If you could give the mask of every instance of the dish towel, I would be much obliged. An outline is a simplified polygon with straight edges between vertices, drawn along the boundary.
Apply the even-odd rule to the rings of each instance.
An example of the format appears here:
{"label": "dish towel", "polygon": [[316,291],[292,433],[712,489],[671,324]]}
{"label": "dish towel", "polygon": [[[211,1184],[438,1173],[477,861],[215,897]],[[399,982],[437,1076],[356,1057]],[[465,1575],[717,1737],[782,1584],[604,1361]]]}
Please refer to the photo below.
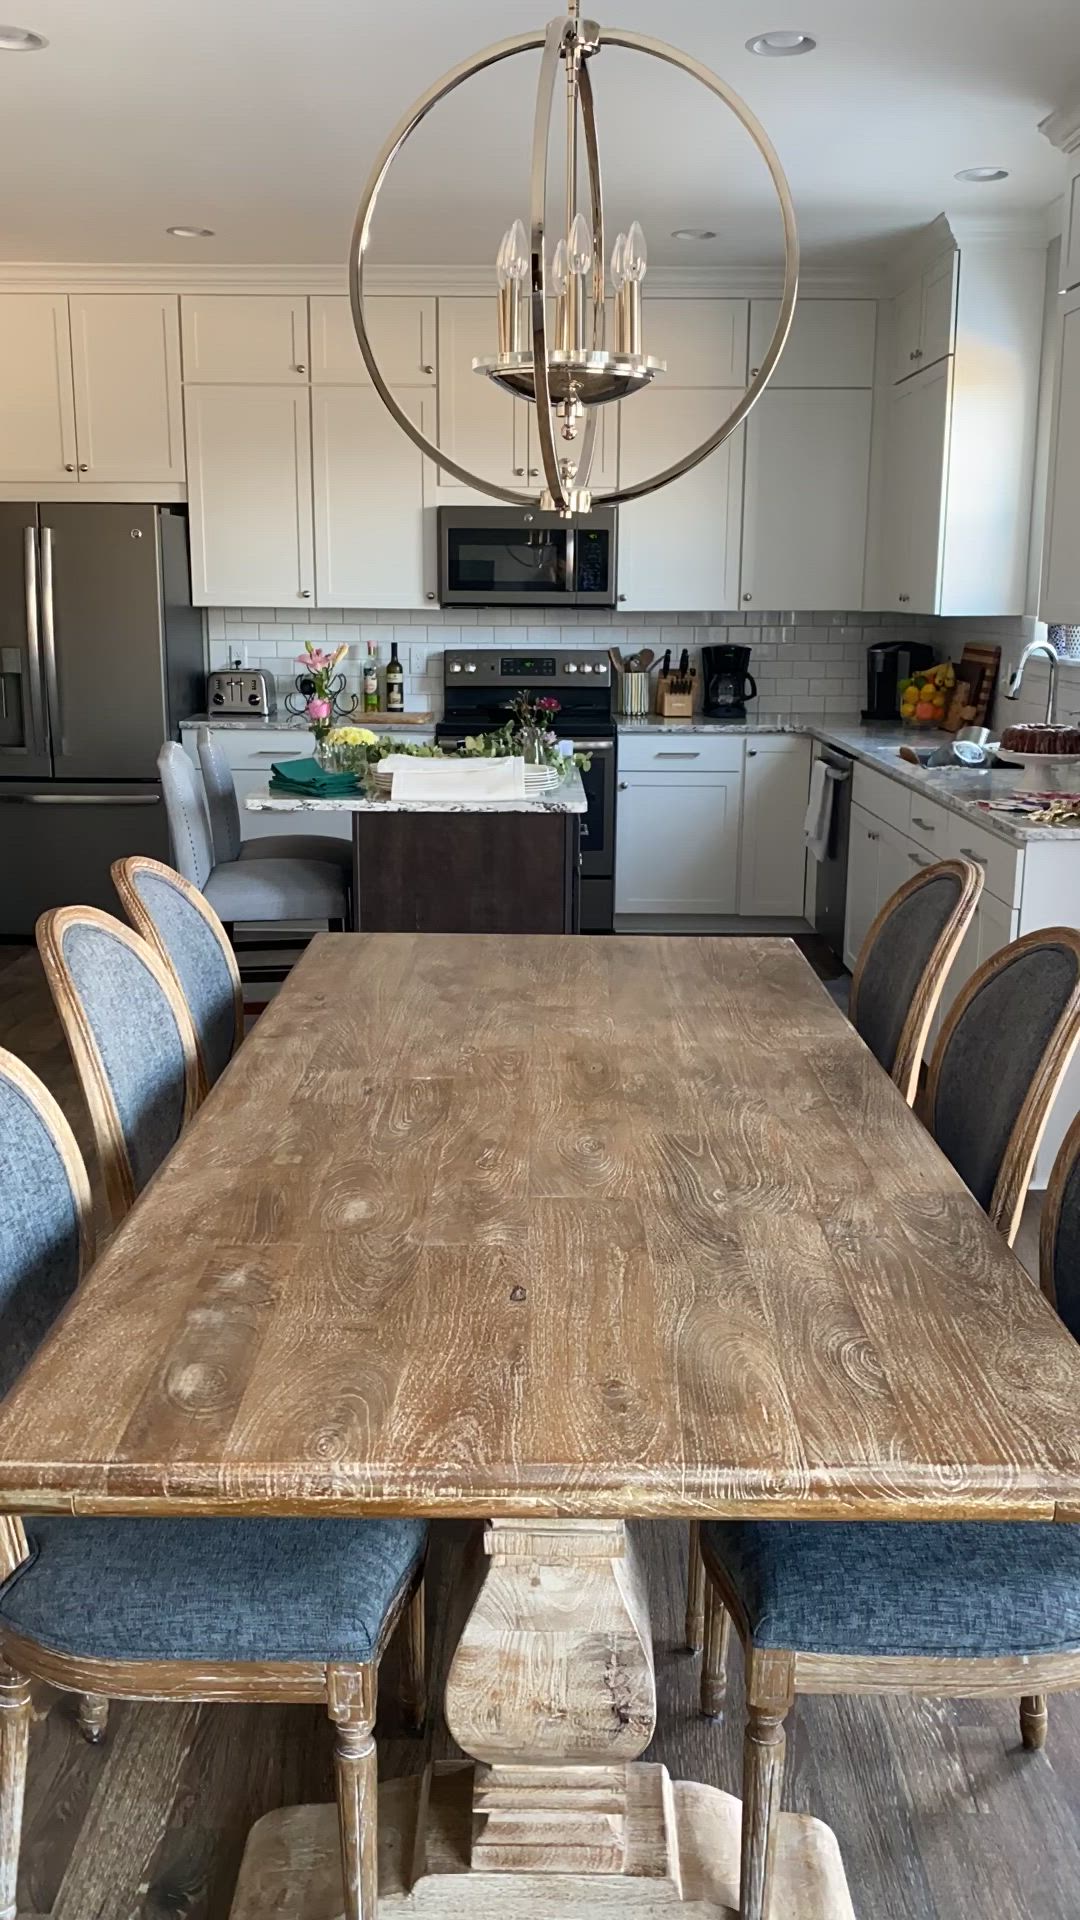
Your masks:
{"label": "dish towel", "polygon": [[826,859],[831,826],[836,780],[830,777],[831,770],[825,760],[819,758],[813,762],[808,805],[804,821],[804,837],[808,853],[819,863]]}
{"label": "dish towel", "polygon": [[391,796],[394,801],[429,802],[453,805],[495,804],[526,799],[523,757],[467,760],[451,757],[441,760],[407,757],[393,769]]}
{"label": "dish towel", "polygon": [[358,783],[355,774],[328,770],[321,767],[313,756],[272,764],[269,788],[272,793],[302,795],[314,798],[328,798],[339,794],[356,792]]}

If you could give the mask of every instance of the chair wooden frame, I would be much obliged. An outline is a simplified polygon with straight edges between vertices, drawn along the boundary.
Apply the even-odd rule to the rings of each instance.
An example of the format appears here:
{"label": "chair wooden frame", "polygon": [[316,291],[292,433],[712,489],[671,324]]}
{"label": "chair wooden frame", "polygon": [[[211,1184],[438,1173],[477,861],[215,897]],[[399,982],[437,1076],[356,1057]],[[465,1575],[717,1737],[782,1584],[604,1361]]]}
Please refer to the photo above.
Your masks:
{"label": "chair wooden frame", "polygon": [[[426,1713],[423,1563],[391,1606],[371,1663],[126,1661],[67,1655],[0,1626],[0,1920],[17,1920],[16,1888],[31,1716],[31,1681],[36,1680],[82,1696],[79,1727],[93,1740],[103,1737],[110,1699],[324,1704],[336,1727],[335,1766],[341,1838],[346,1920],[375,1920],[377,1896],[376,1754],[373,1737],[379,1661],[399,1623],[404,1627],[402,1698],[408,1723],[419,1729]],[[79,1281],[94,1256],[91,1193],[85,1166],[70,1126],[47,1088],[14,1056],[0,1048],[0,1076],[10,1079],[35,1107],[54,1142],[70,1181],[79,1231]],[[27,1541],[18,1516],[0,1516],[0,1581],[27,1558]]]}
{"label": "chair wooden frame", "polygon": [[172,976],[146,941],[114,917],[96,908],[72,906],[49,911],[37,921],[36,940],[52,996],[74,1061],[89,1111],[112,1219],[117,1224],[135,1203],[137,1188],[119,1113],[100,1051],[63,955],[63,936],[72,926],[93,926],[107,933],[141,961],[157,983],[176,1021],[181,1041],[184,1065],[184,1093],[181,1126],[186,1125],[199,1103],[196,1039],[187,1005]]}
{"label": "chair wooden frame", "polygon": [[964,986],[945,1019],[929,1063],[926,1096],[926,1111],[931,1132],[940,1076],[954,1033],[984,986],[1022,954],[1048,945],[1065,946],[1075,957],[1078,980],[1043,1053],[1009,1139],[994,1186],[988,1212],[989,1218],[1011,1247],[1015,1241],[1037,1154],[1053,1104],[1080,1039],[1080,932],[1073,928],[1059,927],[1033,931],[1006,946],[983,963]]}
{"label": "chair wooden frame", "polygon": [[904,1019],[890,1075],[909,1105],[914,1105],[926,1041],[948,977],[976,909],[986,879],[982,868],[967,859],[955,858],[922,869],[901,885],[885,902],[874,919],[861,946],[853,973],[849,1004],[849,1019],[856,1028],[859,992],[868,960],[896,911],[929,884],[948,874],[957,877],[961,894],[929,956]]}
{"label": "chair wooden frame", "polygon": [[[121,904],[132,926],[153,950],[183,998],[183,988],[167,946],[138,891],[137,876],[142,873],[151,874],[175,889],[200,916],[218,943],[232,983],[234,1016],[233,1053],[244,1038],[244,1009],[242,983],[233,948],[223,924],[200,890],[171,867],[148,856],[130,856],[113,863],[110,872]],[[188,1010],[195,1036],[199,1103],[207,1095],[210,1084],[194,1017],[189,1006]]]}
{"label": "chair wooden frame", "polygon": [[1041,1289],[1051,1304],[1057,1308],[1055,1277],[1056,1249],[1062,1207],[1066,1191],[1080,1152],[1080,1112],[1074,1118],[1060,1145],[1045,1193],[1040,1223],[1039,1274]]}

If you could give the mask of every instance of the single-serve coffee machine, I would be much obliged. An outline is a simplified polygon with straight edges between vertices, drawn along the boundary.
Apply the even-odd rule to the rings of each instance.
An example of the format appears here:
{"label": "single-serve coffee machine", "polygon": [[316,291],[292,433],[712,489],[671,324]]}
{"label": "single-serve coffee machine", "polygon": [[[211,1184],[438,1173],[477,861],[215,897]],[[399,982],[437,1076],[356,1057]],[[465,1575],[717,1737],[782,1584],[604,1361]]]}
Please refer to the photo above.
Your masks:
{"label": "single-serve coffee machine", "polygon": [[719,720],[742,721],[746,718],[745,700],[757,696],[756,683],[749,671],[750,647],[736,645],[702,647],[703,695],[703,712],[705,716]]}

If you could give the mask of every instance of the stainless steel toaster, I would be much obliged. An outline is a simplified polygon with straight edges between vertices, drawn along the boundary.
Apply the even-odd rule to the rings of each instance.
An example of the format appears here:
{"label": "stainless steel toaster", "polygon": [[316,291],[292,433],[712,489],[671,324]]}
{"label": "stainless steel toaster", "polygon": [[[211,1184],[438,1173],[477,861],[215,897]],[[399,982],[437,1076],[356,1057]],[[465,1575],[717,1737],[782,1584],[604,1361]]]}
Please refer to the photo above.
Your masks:
{"label": "stainless steel toaster", "polygon": [[273,676],[265,669],[244,670],[231,669],[209,673],[207,681],[207,710],[212,715],[256,715],[262,717],[271,717],[277,713],[277,694]]}

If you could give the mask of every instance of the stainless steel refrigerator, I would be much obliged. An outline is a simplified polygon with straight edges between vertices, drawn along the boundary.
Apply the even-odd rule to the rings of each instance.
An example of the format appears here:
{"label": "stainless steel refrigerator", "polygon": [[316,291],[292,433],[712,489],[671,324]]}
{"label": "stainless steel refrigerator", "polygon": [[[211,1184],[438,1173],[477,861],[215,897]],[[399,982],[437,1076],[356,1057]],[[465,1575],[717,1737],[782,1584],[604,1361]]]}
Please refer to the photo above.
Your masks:
{"label": "stainless steel refrigerator", "polygon": [[134,851],[169,859],[165,810],[155,770],[162,741],[176,735],[179,720],[200,704],[204,661],[202,617],[191,605],[186,510],[149,505],[0,503],[0,937],[30,937],[38,915],[48,907],[76,902],[118,911],[108,872],[112,861]]}

